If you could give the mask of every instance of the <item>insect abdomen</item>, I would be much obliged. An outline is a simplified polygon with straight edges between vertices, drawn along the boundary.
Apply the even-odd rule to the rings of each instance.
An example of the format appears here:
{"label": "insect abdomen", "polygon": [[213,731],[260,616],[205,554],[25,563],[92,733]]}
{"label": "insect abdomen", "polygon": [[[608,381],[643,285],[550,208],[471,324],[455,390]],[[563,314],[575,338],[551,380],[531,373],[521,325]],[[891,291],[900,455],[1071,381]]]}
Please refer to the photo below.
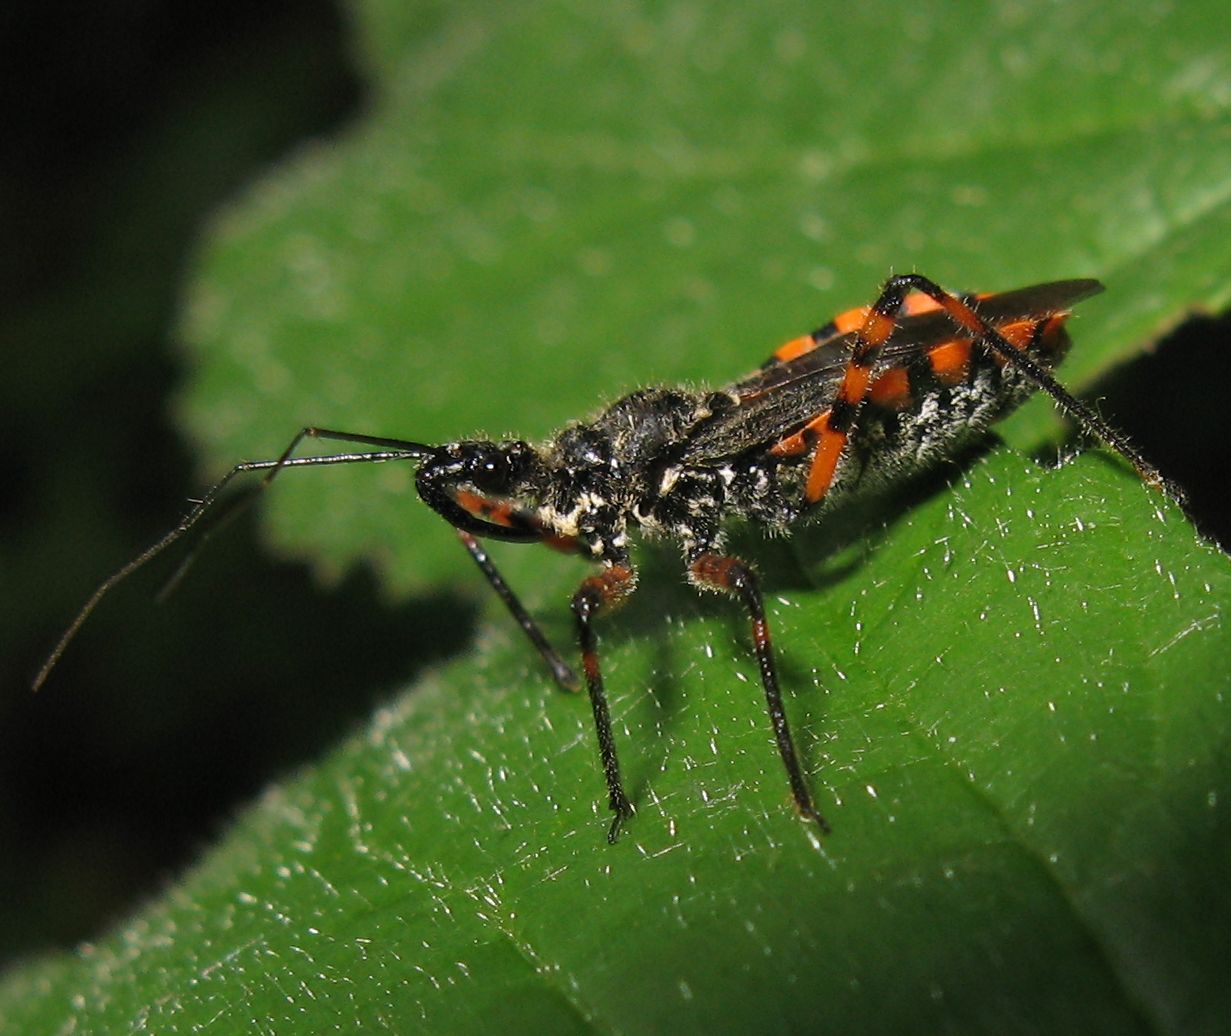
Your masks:
{"label": "insect abdomen", "polygon": [[[945,457],[951,456],[1025,401],[1036,390],[1030,381],[998,356],[989,356],[969,339],[956,338],[920,352],[909,365],[891,368],[875,378],[845,461],[836,478],[833,493],[862,490],[924,470]],[[1000,335],[1049,370],[1061,361],[1071,342],[1064,326],[1067,313],[1038,320],[1021,320],[999,326]]]}

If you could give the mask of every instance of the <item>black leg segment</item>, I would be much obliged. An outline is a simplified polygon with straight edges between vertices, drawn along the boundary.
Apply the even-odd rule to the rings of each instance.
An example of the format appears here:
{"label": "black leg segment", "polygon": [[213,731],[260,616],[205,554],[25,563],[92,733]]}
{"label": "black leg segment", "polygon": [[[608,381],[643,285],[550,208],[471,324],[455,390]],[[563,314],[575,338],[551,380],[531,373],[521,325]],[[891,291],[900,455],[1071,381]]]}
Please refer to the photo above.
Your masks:
{"label": "black leg segment", "polygon": [[612,566],[584,581],[574,596],[572,602],[587,687],[592,707],[604,774],[609,794],[609,805],[614,815],[608,834],[609,843],[615,844],[623,822],[635,812],[623,787],[601,672],[593,621],[599,612],[626,597],[634,588],[635,578],[630,568],[622,566]]}
{"label": "black leg segment", "polygon": [[829,833],[829,825],[814,806],[791,735],[778,682],[772,647],[761,594],[755,573],[746,563],[737,558],[715,554],[701,554],[690,566],[690,576],[696,585],[736,596],[748,612],[752,625],[753,644],[761,675],[769,714],[779,752],[786,771],[797,808],[803,817],[814,821],[823,832]]}

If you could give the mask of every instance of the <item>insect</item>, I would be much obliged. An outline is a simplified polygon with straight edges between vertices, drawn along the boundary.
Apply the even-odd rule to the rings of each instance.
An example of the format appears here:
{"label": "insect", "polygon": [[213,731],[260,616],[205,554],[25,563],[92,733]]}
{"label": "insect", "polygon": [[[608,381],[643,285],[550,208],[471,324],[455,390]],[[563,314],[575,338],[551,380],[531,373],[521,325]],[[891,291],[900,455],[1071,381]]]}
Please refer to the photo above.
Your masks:
{"label": "insect", "polygon": [[[612,403],[590,420],[569,425],[545,444],[462,440],[439,445],[311,427],[302,429],[276,460],[239,462],[208,491],[174,528],[100,585],[68,628],[33,682],[39,688],[87,617],[111,588],[185,535],[213,506],[238,499],[223,493],[243,473],[264,472],[259,489],[288,467],[399,461],[417,462],[415,485],[421,499],[453,526],[463,545],[563,689],[588,690],[611,816],[607,839],[613,843],[634,808],[624,789],[600,663],[595,621],[632,595],[638,581],[629,550],[636,530],[677,541],[692,585],[734,597],[747,615],[771,727],[799,815],[828,832],[804,776],[784,708],[762,596],[755,568],[725,550],[726,527],[739,518],[780,534],[841,500],[914,475],[950,455],[1037,390],[1043,390],[1081,425],[1128,459],[1144,479],[1179,501],[1181,494],[1120,433],[1060,385],[1050,374],[1071,343],[1064,325],[1072,305],[1103,289],[1094,279],[1058,281],[1003,293],[956,296],[919,274],[889,277],[873,305],[845,312],[811,334],[790,340],[749,376],[717,390],[642,388]],[[486,539],[539,544],[580,556],[599,567],[581,583],[571,602],[580,652],[581,680],[552,646],[499,573],[482,543]],[[300,458],[295,452],[305,438],[345,443],[362,451]]]}

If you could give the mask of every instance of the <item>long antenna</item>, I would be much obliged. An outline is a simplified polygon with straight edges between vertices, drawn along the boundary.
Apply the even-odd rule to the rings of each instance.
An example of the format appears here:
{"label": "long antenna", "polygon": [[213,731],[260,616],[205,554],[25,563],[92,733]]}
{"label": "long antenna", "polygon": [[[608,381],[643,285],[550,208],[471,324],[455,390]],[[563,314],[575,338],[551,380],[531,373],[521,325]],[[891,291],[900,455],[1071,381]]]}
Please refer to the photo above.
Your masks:
{"label": "long antenna", "polygon": [[[65,630],[32,681],[32,689],[38,692],[80,629],[102,600],[113,588],[186,535],[219,500],[226,487],[240,474],[257,471],[267,472],[258,485],[257,492],[263,491],[284,468],[423,459],[435,453],[435,447],[411,441],[341,432],[305,426],[293,439],[277,460],[247,461],[235,465],[198,500],[175,527],[103,581],[94,591]],[[291,455],[305,437],[381,447],[375,451],[295,458]],[[223,516],[228,520],[256,497],[255,492]],[[178,581],[196,553],[195,551],[173,575],[170,585]]]}

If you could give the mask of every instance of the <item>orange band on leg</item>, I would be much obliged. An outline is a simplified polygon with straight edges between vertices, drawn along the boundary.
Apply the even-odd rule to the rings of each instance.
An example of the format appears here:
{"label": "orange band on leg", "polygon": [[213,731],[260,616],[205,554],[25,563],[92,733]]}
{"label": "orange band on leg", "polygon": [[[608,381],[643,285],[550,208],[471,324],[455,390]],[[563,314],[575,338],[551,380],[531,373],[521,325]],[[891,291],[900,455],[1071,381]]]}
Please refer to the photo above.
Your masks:
{"label": "orange band on leg", "polygon": [[847,434],[829,429],[826,421],[826,427],[822,432],[812,462],[805,489],[805,498],[808,503],[814,504],[820,501],[828,491],[832,483],[840,457],[847,440]]}

